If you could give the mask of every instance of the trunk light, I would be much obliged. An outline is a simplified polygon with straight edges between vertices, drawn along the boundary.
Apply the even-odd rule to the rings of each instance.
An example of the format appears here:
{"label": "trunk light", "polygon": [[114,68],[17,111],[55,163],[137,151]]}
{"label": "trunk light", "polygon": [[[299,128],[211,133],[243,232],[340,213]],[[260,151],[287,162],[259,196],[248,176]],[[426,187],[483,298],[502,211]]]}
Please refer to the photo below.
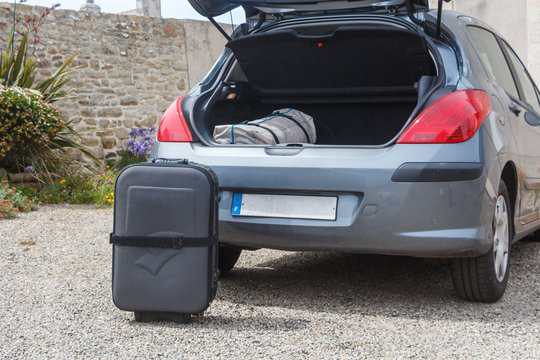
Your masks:
{"label": "trunk light", "polygon": [[161,142],[192,142],[193,140],[192,136],[181,109],[181,105],[182,101],[185,96],[182,96],[172,103],[162,116],[159,125],[157,140]]}
{"label": "trunk light", "polygon": [[483,90],[459,90],[451,93],[442,97],[431,104],[412,122],[398,139],[397,143],[401,144],[424,143],[457,143],[464,142],[472,138],[484,120],[491,110],[491,104],[488,96]]}

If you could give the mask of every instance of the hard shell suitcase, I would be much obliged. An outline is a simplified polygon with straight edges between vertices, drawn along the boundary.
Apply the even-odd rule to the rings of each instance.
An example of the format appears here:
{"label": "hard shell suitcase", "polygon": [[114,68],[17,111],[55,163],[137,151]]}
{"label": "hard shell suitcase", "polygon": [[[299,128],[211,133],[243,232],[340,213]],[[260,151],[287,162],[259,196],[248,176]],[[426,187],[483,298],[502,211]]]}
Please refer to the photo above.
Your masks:
{"label": "hard shell suitcase", "polygon": [[114,303],[121,310],[134,311],[136,321],[150,321],[163,318],[177,322],[186,323],[190,321],[191,314],[200,313],[206,309],[216,294],[218,273],[217,260],[218,253],[217,188],[217,178],[211,169],[199,164],[189,163],[184,160],[159,160],[148,163],[142,163],[127,167],[119,174],[115,188],[114,229],[110,237],[113,248],[112,290]]}

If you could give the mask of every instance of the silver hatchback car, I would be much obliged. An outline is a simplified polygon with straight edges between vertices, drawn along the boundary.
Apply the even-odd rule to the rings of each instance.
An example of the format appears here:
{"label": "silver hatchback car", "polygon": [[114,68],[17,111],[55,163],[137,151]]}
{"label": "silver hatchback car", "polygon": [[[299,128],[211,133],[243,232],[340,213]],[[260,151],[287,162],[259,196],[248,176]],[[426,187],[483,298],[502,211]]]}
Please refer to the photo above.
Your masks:
{"label": "silver hatchback car", "polygon": [[[184,158],[210,166],[218,175],[220,188],[220,268],[223,274],[233,267],[242,249],[324,250],[365,253],[451,258],[453,283],[458,295],[465,300],[491,302],[501,298],[508,282],[510,245],[540,228],[540,95],[533,81],[511,46],[486,24],[460,13],[429,9],[427,0],[358,1],[316,0],[189,0],[196,10],[209,18],[243,5],[248,19],[230,37],[223,53],[204,80],[170,106],[161,120],[152,158]],[[282,107],[298,109],[314,118],[317,134],[317,143],[286,143],[267,145],[217,144],[212,137],[214,126],[261,118]]]}

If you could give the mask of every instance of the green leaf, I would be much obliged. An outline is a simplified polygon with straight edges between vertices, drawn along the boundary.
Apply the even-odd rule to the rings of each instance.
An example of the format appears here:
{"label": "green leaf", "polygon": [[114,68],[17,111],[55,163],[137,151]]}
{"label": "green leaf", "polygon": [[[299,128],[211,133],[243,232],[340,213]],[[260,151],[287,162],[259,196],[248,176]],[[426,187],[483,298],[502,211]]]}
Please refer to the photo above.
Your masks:
{"label": "green leaf", "polygon": [[16,81],[17,81],[21,67],[25,65],[24,62],[27,49],[27,37],[28,33],[26,29],[20,42],[19,48],[18,48],[16,57],[11,70],[9,77],[9,85],[17,85]]}
{"label": "green leaf", "polygon": [[13,47],[14,37],[14,25],[10,31],[10,35],[6,44],[6,49],[2,56],[2,65],[0,68],[0,76],[3,85],[8,85],[7,82],[8,82],[10,70],[13,64],[14,55],[12,51]]}
{"label": "green leaf", "polygon": [[35,86],[35,89],[39,90],[43,94],[44,100],[50,103],[66,97],[69,94],[75,90],[61,90],[71,79],[71,77],[66,77],[72,69],[67,67],[73,60],[78,53],[78,50],[69,58],[57,69],[55,73],[48,78],[42,81]]}
{"label": "green leaf", "polygon": [[73,139],[71,137],[81,138],[79,134],[72,128],[68,125],[66,125],[66,130],[59,133],[52,139],[49,146],[53,149],[60,149],[71,148],[76,149],[80,151],[85,155],[91,159],[98,167],[102,165],[100,160],[91,154],[87,148]]}

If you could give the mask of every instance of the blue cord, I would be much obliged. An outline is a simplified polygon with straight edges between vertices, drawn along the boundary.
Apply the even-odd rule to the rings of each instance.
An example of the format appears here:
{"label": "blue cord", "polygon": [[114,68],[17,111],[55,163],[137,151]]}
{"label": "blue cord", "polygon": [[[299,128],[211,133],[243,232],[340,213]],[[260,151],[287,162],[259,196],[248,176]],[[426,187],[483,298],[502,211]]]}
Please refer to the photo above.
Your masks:
{"label": "blue cord", "polygon": [[290,109],[283,113],[278,113],[272,116],[267,119],[263,120],[257,124],[261,124],[267,121],[280,116],[280,114],[286,114],[292,110],[292,108],[288,108]]}
{"label": "blue cord", "polygon": [[234,131],[233,131],[235,126],[237,125],[235,124],[234,123],[231,127],[231,140],[232,142],[230,143],[234,144]]}
{"label": "blue cord", "polygon": [[[280,116],[282,113],[278,113],[270,117],[259,122],[258,124],[261,124],[267,121]],[[239,124],[233,124],[231,127],[231,144],[234,144],[234,128],[236,125],[240,125],[241,123]],[[292,108],[290,108],[285,112],[282,114],[286,114],[292,110]]]}

